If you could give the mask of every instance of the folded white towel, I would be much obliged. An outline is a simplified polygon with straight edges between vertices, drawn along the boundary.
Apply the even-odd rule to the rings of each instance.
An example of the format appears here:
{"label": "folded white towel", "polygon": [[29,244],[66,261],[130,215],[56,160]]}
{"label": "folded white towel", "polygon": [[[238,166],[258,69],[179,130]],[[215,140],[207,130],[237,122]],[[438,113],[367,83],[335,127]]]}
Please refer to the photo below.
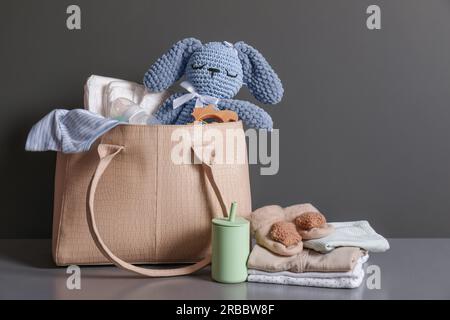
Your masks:
{"label": "folded white towel", "polygon": [[358,261],[352,271],[339,273],[318,272],[296,273],[286,271],[284,272],[273,272],[273,273],[261,271],[254,269],[249,269],[247,281],[252,282],[278,284],[316,287],[333,288],[356,288],[360,286],[364,278],[364,272],[363,265],[368,259],[369,255],[363,255]]}
{"label": "folded white towel", "polygon": [[143,108],[148,114],[152,114],[166,99],[170,93],[166,91],[156,93],[147,91],[144,86],[134,82],[107,77],[91,75],[88,79],[85,85],[84,99],[85,109],[109,118],[109,111],[116,100],[122,98],[126,99]]}
{"label": "folded white towel", "polygon": [[359,247],[370,252],[383,252],[389,249],[389,243],[385,238],[378,234],[374,230],[367,221],[353,221],[349,222],[339,222],[329,223],[336,229],[333,233],[323,238],[305,241],[303,243],[304,248],[308,248],[323,253],[329,252],[336,248],[336,247],[347,246]]}

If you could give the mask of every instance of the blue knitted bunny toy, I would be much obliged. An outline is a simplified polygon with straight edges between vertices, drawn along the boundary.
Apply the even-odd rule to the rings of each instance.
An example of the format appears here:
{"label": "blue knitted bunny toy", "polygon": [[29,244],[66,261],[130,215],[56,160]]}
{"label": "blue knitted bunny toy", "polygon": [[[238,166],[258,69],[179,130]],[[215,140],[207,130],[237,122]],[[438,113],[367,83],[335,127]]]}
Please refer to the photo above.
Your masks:
{"label": "blue knitted bunny toy", "polygon": [[233,45],[227,42],[213,42],[202,45],[200,41],[194,38],[188,38],[178,42],[165,54],[156,61],[144,75],[144,84],[150,91],[159,92],[167,89],[185,74],[187,81],[182,84],[192,94],[178,93],[171,95],[155,113],[156,118],[164,124],[184,124],[193,122],[192,112],[194,107],[214,103],[220,110],[227,109],[236,112],[241,120],[249,127],[272,130],[272,118],[264,110],[250,102],[232,99],[245,84],[257,100],[266,104],[276,104],[282,99],[283,89],[281,81],[266,60],[257,50],[243,42],[238,42]]}

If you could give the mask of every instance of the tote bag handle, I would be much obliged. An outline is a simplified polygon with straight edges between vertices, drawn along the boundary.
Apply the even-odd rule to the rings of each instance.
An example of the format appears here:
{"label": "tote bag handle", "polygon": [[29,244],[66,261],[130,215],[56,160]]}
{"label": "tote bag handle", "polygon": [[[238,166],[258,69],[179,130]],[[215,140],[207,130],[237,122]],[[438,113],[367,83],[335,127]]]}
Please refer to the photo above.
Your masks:
{"label": "tote bag handle", "polygon": [[[123,260],[114,254],[105,243],[101,236],[97,226],[94,207],[95,197],[98,184],[103,174],[115,156],[119,154],[125,147],[122,146],[107,144],[99,144],[97,149],[100,159],[97,167],[92,178],[88,192],[88,198],[87,219],[91,235],[97,247],[108,260],[119,268],[141,275],[149,277],[165,277],[185,275],[190,274],[199,270],[210,264],[211,260],[211,255],[209,254],[201,260],[193,264],[183,267],[167,269],[154,269],[139,267],[129,263]],[[227,217],[227,210],[221,193],[216,183],[211,165],[203,161],[203,157],[199,157],[199,149],[195,144],[192,148],[194,153],[202,162],[201,164],[204,172],[208,179],[219,201],[222,211],[223,216]]]}

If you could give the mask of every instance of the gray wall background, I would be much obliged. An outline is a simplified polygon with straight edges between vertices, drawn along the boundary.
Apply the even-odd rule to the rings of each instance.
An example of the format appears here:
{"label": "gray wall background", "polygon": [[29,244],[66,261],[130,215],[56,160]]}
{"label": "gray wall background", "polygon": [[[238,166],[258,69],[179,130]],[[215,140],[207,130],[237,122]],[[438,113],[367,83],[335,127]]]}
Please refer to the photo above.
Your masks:
{"label": "gray wall background", "polygon": [[[279,105],[266,107],[280,131],[280,172],[274,176],[260,176],[258,166],[251,166],[254,207],[275,203],[286,205],[308,201],[318,206],[330,220],[368,219],[378,232],[391,237],[449,237],[450,230],[450,1],[430,0],[339,0],[283,0],[169,1],[165,0],[93,1],[3,0],[0,6],[0,98],[2,115],[0,119],[0,153],[1,187],[0,238],[45,238],[51,235],[54,153],[25,153],[23,149],[27,133],[32,125],[55,107],[82,108],[83,84],[90,74],[106,75],[140,82],[148,66],[179,39],[193,35],[203,41],[226,40],[232,42],[244,40],[258,48],[269,60],[284,83],[285,97]],[[365,25],[368,4],[379,4],[382,10],[382,31],[368,31]],[[79,4],[82,11],[82,31],[66,30],[66,9],[69,4]],[[243,88],[239,98],[255,100]]]}

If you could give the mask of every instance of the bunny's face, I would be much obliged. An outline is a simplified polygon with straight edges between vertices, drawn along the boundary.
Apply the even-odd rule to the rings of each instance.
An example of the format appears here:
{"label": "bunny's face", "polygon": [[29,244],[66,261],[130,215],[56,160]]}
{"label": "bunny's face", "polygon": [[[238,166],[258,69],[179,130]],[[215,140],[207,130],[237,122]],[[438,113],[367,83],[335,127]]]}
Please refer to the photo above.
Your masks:
{"label": "bunny's face", "polygon": [[144,84],[149,91],[160,92],[167,89],[184,75],[199,94],[212,96],[221,99],[229,99],[235,96],[244,83],[256,99],[263,103],[270,104],[277,104],[283,96],[283,89],[281,81],[263,56],[254,48],[242,41],[232,44],[225,42],[214,42],[203,44],[195,38],[186,38],[175,43],[170,50],[159,58],[144,75]]}
{"label": "bunny's face", "polygon": [[228,99],[235,96],[242,86],[243,82],[243,72],[241,63],[236,49],[225,43],[217,42],[213,42],[205,45],[201,48],[193,53],[186,66],[186,78],[194,87],[198,93],[224,99]]}

